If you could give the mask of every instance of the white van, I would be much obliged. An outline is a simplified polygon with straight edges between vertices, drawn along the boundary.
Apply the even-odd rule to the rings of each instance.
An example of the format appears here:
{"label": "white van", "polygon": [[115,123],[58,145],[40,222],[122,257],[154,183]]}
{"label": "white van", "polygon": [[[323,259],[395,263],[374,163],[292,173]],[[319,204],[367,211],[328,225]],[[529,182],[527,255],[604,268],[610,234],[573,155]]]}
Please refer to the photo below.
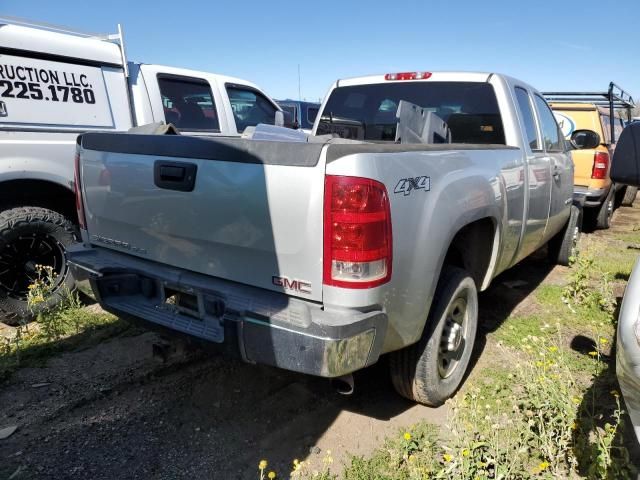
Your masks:
{"label": "white van", "polygon": [[[183,134],[237,136],[247,127],[261,123],[282,124],[281,108],[254,84],[244,80],[205,72],[127,62],[122,33],[102,36],[71,31],[65,28],[12,18],[0,18],[0,320],[11,323],[29,316],[26,302],[28,286],[37,275],[36,265],[50,265],[57,275],[57,289],[63,285],[73,286],[74,282],[65,259],[65,247],[75,241],[78,221],[73,190],[74,151],[77,134],[89,131],[119,131],[154,122],[173,123]],[[53,303],[58,299],[54,294],[48,302]]]}

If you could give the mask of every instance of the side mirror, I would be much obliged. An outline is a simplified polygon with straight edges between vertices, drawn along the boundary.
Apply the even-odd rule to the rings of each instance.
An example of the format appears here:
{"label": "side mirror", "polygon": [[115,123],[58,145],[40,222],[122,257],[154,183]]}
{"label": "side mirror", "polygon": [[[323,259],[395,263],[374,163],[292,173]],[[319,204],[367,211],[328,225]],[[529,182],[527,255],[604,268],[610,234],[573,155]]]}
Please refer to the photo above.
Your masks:
{"label": "side mirror", "polygon": [[283,127],[284,125],[284,115],[282,111],[276,111],[275,114],[274,125],[276,126]]}
{"label": "side mirror", "polygon": [[601,141],[599,134],[591,130],[582,129],[580,130],[576,130],[572,133],[571,137],[571,141],[576,149],[590,149],[595,148],[600,145]]}
{"label": "side mirror", "polygon": [[611,166],[610,176],[614,182],[627,185],[636,186],[640,186],[640,122],[634,122],[626,127],[622,132],[618,139],[615,149]]}

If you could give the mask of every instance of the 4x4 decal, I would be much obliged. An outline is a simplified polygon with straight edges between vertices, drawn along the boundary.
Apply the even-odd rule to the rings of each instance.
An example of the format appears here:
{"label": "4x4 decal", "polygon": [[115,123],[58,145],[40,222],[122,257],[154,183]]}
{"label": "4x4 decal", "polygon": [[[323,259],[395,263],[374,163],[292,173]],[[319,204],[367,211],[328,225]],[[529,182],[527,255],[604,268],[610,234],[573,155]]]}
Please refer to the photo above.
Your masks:
{"label": "4x4 decal", "polygon": [[420,177],[400,179],[394,190],[395,195],[396,194],[402,193],[406,196],[410,194],[414,190],[419,190],[430,191],[430,177],[426,176],[420,176]]}

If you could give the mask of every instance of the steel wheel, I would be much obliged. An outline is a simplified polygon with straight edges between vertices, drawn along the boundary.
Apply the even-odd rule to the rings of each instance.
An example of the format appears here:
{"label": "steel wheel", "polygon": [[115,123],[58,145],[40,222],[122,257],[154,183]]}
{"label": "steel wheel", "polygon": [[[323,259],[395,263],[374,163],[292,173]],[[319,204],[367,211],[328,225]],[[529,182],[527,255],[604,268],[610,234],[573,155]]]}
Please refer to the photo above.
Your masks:
{"label": "steel wheel", "polygon": [[455,370],[458,366],[461,357],[466,345],[467,327],[468,323],[467,302],[465,298],[459,297],[452,302],[448,311],[440,342],[440,348],[438,356],[438,370],[441,378],[448,378]]}

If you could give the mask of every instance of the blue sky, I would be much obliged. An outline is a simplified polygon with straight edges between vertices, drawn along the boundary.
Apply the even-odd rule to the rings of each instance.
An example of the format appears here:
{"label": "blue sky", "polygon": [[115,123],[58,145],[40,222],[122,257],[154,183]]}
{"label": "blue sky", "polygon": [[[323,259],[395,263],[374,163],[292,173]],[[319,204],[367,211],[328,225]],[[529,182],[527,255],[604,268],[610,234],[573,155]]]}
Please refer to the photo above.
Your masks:
{"label": "blue sky", "polygon": [[[298,98],[298,68],[300,64],[302,97],[313,101],[322,98],[334,79],[375,73],[422,70],[461,70],[502,72],[520,78],[541,90],[604,90],[612,79],[640,100],[640,0],[539,0],[535,1],[509,0],[421,0],[370,1],[336,0],[286,2],[278,0],[258,1],[244,0],[235,2],[195,0],[164,1],[111,0],[107,1],[67,0],[3,0],[0,4],[0,13],[64,25],[97,32],[115,31],[117,22],[124,25],[128,56],[131,60],[189,68],[236,76],[254,81],[275,98]],[[607,25],[610,11],[620,15],[614,26]]]}

